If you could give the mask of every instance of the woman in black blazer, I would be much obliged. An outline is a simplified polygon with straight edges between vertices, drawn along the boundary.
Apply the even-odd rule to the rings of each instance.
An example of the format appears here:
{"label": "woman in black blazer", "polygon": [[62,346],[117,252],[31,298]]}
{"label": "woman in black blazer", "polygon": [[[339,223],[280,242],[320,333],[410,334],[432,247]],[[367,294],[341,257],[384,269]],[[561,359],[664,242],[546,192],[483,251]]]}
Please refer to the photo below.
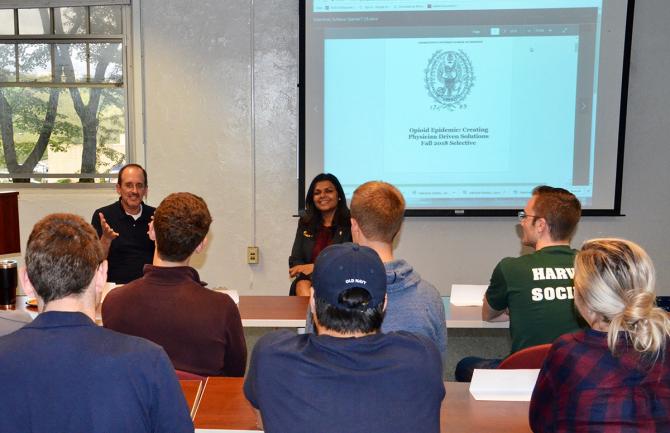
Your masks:
{"label": "woman in black blazer", "polygon": [[311,285],[311,274],[313,270],[313,264],[320,251],[332,244],[347,242],[351,241],[351,227],[349,211],[341,184],[334,175],[327,173],[321,173],[312,180],[307,193],[305,203],[305,210],[299,221],[291,254],[289,258],[289,276],[295,278],[291,286],[289,295],[309,296],[309,289]]}

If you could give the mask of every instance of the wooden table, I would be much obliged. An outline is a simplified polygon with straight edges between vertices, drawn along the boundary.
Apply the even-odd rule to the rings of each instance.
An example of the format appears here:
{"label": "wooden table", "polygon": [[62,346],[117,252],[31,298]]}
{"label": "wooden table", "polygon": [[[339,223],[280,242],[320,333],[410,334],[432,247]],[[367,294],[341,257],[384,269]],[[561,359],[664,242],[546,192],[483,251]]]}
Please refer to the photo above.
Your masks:
{"label": "wooden table", "polygon": [[243,326],[246,327],[287,327],[294,328],[305,327],[308,302],[309,297],[291,296],[240,296],[239,308]]}
{"label": "wooden table", "polygon": [[242,388],[243,384],[243,378],[209,377],[206,382],[199,406],[195,415],[194,422],[196,429],[254,430],[258,430],[255,412],[244,396]]}
{"label": "wooden table", "polygon": [[445,382],[446,394],[441,406],[440,423],[442,433],[475,433],[479,432],[494,433],[531,433],[528,418],[529,402],[485,401],[477,401],[469,394],[469,383]]}
{"label": "wooden table", "polygon": [[449,297],[442,297],[445,309],[447,328],[509,328],[509,321],[486,322],[481,319],[481,315],[482,307],[470,306],[455,306],[449,303]]}
{"label": "wooden table", "polygon": [[179,380],[181,388],[185,398],[192,418],[194,417],[197,410],[198,404],[202,394],[203,388],[204,390],[203,382],[199,380]]}
{"label": "wooden table", "polygon": [[[528,402],[505,402],[477,401],[469,394],[469,383],[445,382],[446,396],[442,403],[440,418],[441,433],[471,433],[475,432],[498,433],[531,433],[528,421]],[[210,377],[207,381],[194,420],[196,431],[203,433],[213,430],[257,430],[255,412],[244,396],[242,388],[243,378],[232,378]]]}
{"label": "wooden table", "polygon": [[[239,308],[244,327],[305,327],[308,298],[296,296],[240,296]],[[481,307],[462,307],[451,305],[447,296],[442,298],[445,308],[447,328],[509,328],[509,321],[489,322],[481,321]]]}
{"label": "wooden table", "polygon": [[[243,326],[246,327],[280,327],[297,328],[305,326],[308,301],[308,297],[270,296],[240,296],[239,308]],[[17,296],[16,309],[28,312],[33,318],[37,316],[37,309],[27,307],[26,304],[28,297],[24,295]],[[98,309],[98,322],[101,323],[100,319],[99,308]]]}
{"label": "wooden table", "polygon": [[[280,327],[295,328],[305,327],[308,302],[308,297],[292,296],[240,296],[239,307],[243,327],[265,327],[276,328]],[[442,297],[445,307],[447,328],[509,328],[509,322],[485,322],[481,320],[481,307],[459,307],[449,304],[449,297]],[[29,299],[25,296],[18,296],[16,307],[21,310],[26,310],[25,300]],[[38,315],[37,310],[31,309],[27,312],[34,316]]]}

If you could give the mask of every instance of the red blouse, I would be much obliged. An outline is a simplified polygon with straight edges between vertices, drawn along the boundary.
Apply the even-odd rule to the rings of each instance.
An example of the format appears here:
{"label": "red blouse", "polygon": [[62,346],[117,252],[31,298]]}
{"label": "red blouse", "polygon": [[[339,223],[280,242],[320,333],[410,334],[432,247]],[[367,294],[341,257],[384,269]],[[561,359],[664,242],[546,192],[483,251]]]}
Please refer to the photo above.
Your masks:
{"label": "red blouse", "polygon": [[311,263],[315,263],[317,257],[321,251],[331,244],[333,236],[332,226],[328,227],[320,225],[315,236],[315,243],[311,255]]}

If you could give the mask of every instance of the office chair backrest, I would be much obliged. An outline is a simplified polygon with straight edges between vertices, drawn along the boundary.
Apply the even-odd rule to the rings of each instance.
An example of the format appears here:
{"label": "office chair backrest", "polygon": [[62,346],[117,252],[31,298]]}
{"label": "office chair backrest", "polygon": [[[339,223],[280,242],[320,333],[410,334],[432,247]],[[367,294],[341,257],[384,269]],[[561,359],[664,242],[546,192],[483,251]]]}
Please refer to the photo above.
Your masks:
{"label": "office chair backrest", "polygon": [[179,380],[196,380],[205,381],[207,377],[193,373],[181,370],[175,369],[176,374]]}
{"label": "office chair backrest", "polygon": [[551,344],[544,344],[526,348],[512,354],[503,360],[498,367],[500,369],[537,369],[541,368],[548,352],[551,347]]}

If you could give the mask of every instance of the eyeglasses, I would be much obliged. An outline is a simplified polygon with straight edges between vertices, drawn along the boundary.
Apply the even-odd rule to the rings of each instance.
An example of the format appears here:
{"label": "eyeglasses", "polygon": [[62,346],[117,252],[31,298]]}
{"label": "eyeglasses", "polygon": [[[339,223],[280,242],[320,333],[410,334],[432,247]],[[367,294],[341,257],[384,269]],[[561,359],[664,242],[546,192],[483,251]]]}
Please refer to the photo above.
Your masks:
{"label": "eyeglasses", "polygon": [[135,189],[136,189],[140,190],[145,188],[145,185],[142,183],[136,183],[128,182],[123,184],[123,187],[130,190]]}
{"label": "eyeglasses", "polygon": [[525,218],[530,217],[537,218],[541,218],[540,216],[527,214],[526,215],[525,211],[519,211],[517,217],[518,215],[518,219],[521,223]]}

